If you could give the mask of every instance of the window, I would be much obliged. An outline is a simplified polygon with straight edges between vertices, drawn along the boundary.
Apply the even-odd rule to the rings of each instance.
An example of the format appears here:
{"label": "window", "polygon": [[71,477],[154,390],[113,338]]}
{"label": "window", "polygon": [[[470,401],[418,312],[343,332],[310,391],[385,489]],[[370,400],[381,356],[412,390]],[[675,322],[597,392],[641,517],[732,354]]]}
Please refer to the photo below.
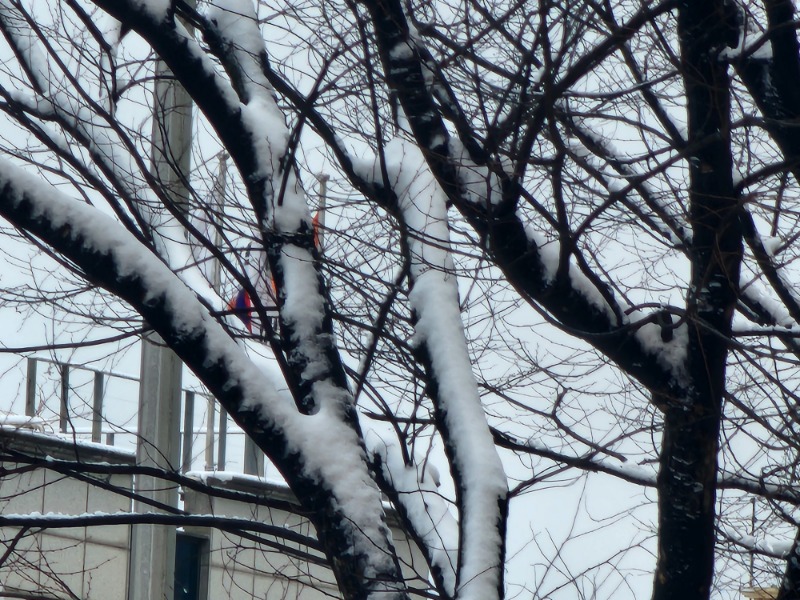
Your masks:
{"label": "window", "polygon": [[176,535],[175,567],[174,576],[174,600],[205,600],[206,596],[208,541],[204,538],[187,535],[179,531]]}

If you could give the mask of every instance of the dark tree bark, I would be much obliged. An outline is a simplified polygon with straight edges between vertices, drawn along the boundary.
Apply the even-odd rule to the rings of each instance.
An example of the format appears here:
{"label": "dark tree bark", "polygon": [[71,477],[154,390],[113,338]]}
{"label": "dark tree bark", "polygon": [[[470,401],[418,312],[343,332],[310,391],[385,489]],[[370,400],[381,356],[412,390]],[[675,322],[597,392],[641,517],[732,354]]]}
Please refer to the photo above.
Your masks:
{"label": "dark tree bark", "polygon": [[[180,315],[176,314],[164,295],[153,297],[150,281],[138,274],[122,271],[115,254],[93,250],[93,240],[76,231],[70,223],[54,224],[50,215],[44,214],[28,193],[6,179],[0,181],[0,213],[16,226],[42,239],[63,256],[79,265],[88,279],[104,287],[134,307],[185,363],[203,382],[236,422],[248,433],[279,469],[315,527],[322,547],[329,559],[342,595],[349,600],[365,600],[376,592],[387,598],[406,598],[397,559],[392,560],[394,568],[386,571],[377,570],[368,557],[354,555],[354,539],[362,534],[355,523],[341,510],[337,498],[325,484],[309,473],[302,455],[286,450],[292,447],[279,426],[269,420],[259,411],[247,406],[246,391],[223,357],[211,361],[213,343],[204,329],[199,327],[189,331],[180,325]],[[387,587],[398,591],[387,593]]]}
{"label": "dark tree bark", "polygon": [[730,145],[729,84],[726,65],[718,59],[719,53],[728,46],[735,46],[738,36],[735,9],[725,1],[687,2],[678,7],[678,35],[681,41],[681,71],[686,91],[689,146],[697,148],[689,158],[690,168],[689,212],[693,233],[689,249],[692,271],[687,307],[689,334],[687,364],[687,394],[682,397],[656,397],[655,401],[664,407],[665,415],[658,482],[659,502],[659,555],[653,595],[654,600],[709,598],[714,569],[716,481],[718,444],[732,316],[737,299],[740,265],[743,251],[738,200],[734,191]]}
{"label": "dark tree bark", "polygon": [[[422,319],[412,295],[426,269],[451,274],[449,262],[425,263],[410,244],[451,252],[447,235],[432,236],[406,222],[399,174],[408,164],[385,151],[387,138],[414,146],[425,157],[415,176],[447,196],[434,219],[466,246],[463,263],[486,277],[503,279],[500,303],[485,293],[484,350],[505,342],[511,383],[482,379],[473,406],[481,410],[482,392],[503,409],[486,408],[495,445],[525,457],[541,457],[551,468],[601,473],[658,490],[658,544],[652,600],[708,600],[727,522],[716,490],[726,487],[798,506],[797,494],[754,473],[721,482],[719,463],[734,455],[731,430],[778,443],[787,456],[797,452],[795,418],[800,298],[785,268],[800,257],[795,245],[800,154],[800,58],[795,9],[791,0],[762,0],[764,11],[738,8],[733,0],[671,0],[648,2],[439,3],[393,0],[343,0],[335,17],[313,4],[289,3],[281,19],[310,19],[330,29],[330,47],[317,48],[309,41],[307,72],[294,77],[299,51],[284,63],[266,50],[248,54],[208,15],[180,1],[170,3],[166,19],[155,18],[148,2],[93,1],[144,39],[184,85],[236,166],[243,212],[254,221],[239,229],[238,215],[216,226],[245,234],[266,258],[278,293],[278,333],[268,338],[299,414],[312,419],[322,404],[316,386],[322,382],[343,399],[338,414],[368,465],[383,467],[367,455],[350,383],[356,378],[356,396],[370,386],[365,375],[380,351],[394,360],[388,382],[401,370],[405,379],[386,395],[415,394],[403,416],[388,408],[380,417],[393,424],[407,468],[415,467],[411,449],[432,430],[443,446],[455,493],[459,540],[457,565],[435,564],[437,547],[424,549],[440,596],[459,599],[479,573],[462,574],[470,552],[470,519],[483,512],[498,535],[487,598],[502,598],[509,499],[540,484],[538,463],[510,495],[503,485],[486,486],[468,467],[469,446],[459,439],[457,411],[448,410],[447,375],[437,361],[444,352],[416,329]],[[0,190],[0,214],[43,241],[81,274],[129,303],[189,365],[278,466],[313,521],[345,598],[406,594],[391,545],[382,546],[393,559],[375,568],[366,554],[352,551],[360,533],[326,482],[314,478],[280,426],[245,404],[247,391],[224,362],[208,361],[208,330],[181,330],[164,297],[151,298],[142,274],[124,272],[111,254],[99,252],[67,226],[50,223],[10,178]],[[378,317],[332,306],[327,287],[344,269],[317,250],[308,217],[282,229],[269,220],[283,200],[280,179],[297,171],[294,146],[274,161],[259,161],[246,109],[253,93],[251,76],[262,77],[293,125],[292,144],[309,125],[328,148],[353,196],[381,214],[372,223],[402,247],[379,249],[402,265],[387,283],[376,270]],[[607,413],[608,430],[592,429],[594,382],[578,390],[568,389],[574,373],[551,375],[556,398],[546,410],[527,403],[548,391],[518,390],[540,367],[525,337],[539,335],[533,328],[512,342],[494,338],[505,296],[531,323],[553,325],[582,357],[571,364],[575,372],[610,369],[620,381],[623,408]],[[322,318],[304,333],[288,311],[286,253],[301,250],[324,304]],[[115,193],[122,186],[107,163],[99,176],[74,159],[69,165],[100,192],[146,249],[154,246],[144,223],[129,207],[141,199]],[[33,122],[47,102],[25,104],[23,96],[0,88],[0,112],[47,140]],[[364,370],[353,376],[336,347],[337,321],[347,328],[347,344],[369,331]],[[796,546],[787,563],[781,598],[796,598],[800,571]],[[642,465],[658,464],[650,476],[620,467],[628,440]],[[745,18],[766,19],[761,49],[748,47]],[[502,423],[505,410],[531,418],[531,438]],[[364,293],[358,265],[339,289],[340,295]],[[404,500],[385,475],[367,472],[397,505]],[[558,412],[565,394],[573,395],[574,425],[565,425]],[[91,139],[73,126],[71,134],[94,161]],[[538,433],[557,434],[561,449],[538,446]],[[466,500],[478,488],[490,490],[491,506]],[[375,149],[374,163],[356,159],[351,147]],[[339,231],[349,248],[376,243]],[[197,40],[182,32],[174,15],[193,24]],[[467,353],[475,375],[483,368],[481,352]],[[731,327],[736,309],[754,330]],[[654,240],[631,275],[642,240]],[[242,249],[233,245],[213,255],[220,261]],[[412,539],[425,539],[404,513]],[[678,273],[650,273],[679,263]],[[454,301],[457,317],[472,308]],[[546,356],[554,339],[535,347]],[[23,63],[28,47],[12,48]],[[777,300],[759,296],[762,283]],[[70,124],[42,116],[69,131]],[[33,84],[33,95],[51,99]],[[358,35],[339,31],[350,23]],[[631,147],[614,147],[619,137]]]}

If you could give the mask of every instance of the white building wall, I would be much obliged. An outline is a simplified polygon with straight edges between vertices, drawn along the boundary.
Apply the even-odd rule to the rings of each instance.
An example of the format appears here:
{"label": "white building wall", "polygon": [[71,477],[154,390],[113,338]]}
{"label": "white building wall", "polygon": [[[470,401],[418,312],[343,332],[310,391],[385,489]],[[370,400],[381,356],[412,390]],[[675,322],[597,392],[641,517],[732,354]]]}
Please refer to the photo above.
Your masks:
{"label": "white building wall", "polygon": [[[281,600],[286,599],[321,600],[339,596],[332,571],[326,566],[298,558],[280,550],[257,544],[234,534],[218,530],[193,529],[186,533],[207,537],[209,544],[209,590],[224,590],[227,598],[234,600]],[[266,507],[186,490],[184,500],[185,508],[194,514],[207,514],[246,519],[277,526],[313,538],[314,532],[310,522],[293,511]],[[218,476],[203,473],[202,478],[214,487],[263,497],[289,505],[297,502],[287,488],[278,484],[261,481],[253,477],[225,474]],[[427,588],[427,567],[420,551],[396,528],[392,528],[395,542],[406,577],[419,588]],[[267,539],[316,556],[322,561],[322,555],[306,547],[264,535]]]}
{"label": "white building wall", "polygon": [[[68,529],[48,529],[43,532],[26,535],[0,569],[0,599],[26,595],[30,598],[97,600],[126,600],[129,591],[130,526],[99,526]],[[338,596],[333,575],[328,567],[290,555],[284,551],[213,528],[187,528],[185,533],[207,540],[207,553],[203,566],[201,587],[207,589],[206,600],[228,599],[233,600],[320,600]],[[37,513],[71,515],[131,512],[131,501],[127,497],[41,467],[27,471],[25,463],[0,462],[0,515]],[[193,514],[232,517],[278,526],[313,538],[313,530],[309,522],[294,511],[296,501],[285,486],[238,474],[221,473],[197,475],[213,487],[245,494],[249,498],[268,498],[284,508],[268,508],[252,502],[220,498],[188,489],[184,490],[183,508]],[[76,445],[71,441],[47,435],[0,428],[0,452],[8,447],[29,456],[62,460],[114,464],[134,464],[133,454],[95,445]],[[427,589],[427,568],[419,550],[393,527],[395,541],[405,573],[413,587]],[[130,475],[107,475],[102,481],[127,491],[134,489]],[[0,528],[0,558],[4,555],[18,528]],[[322,556],[303,546],[292,544],[296,550]],[[286,543],[273,537],[257,534],[269,540]]]}
{"label": "white building wall", "polygon": [[[127,590],[129,533],[129,526],[105,526],[101,527],[57,528],[26,534],[0,569],[0,595],[26,593],[30,595],[70,599],[76,596],[82,600],[124,599]],[[68,515],[126,512],[130,511],[130,501],[123,496],[44,468],[26,471],[26,463],[4,462],[2,466],[8,474],[0,478],[0,514],[6,516],[15,514]],[[0,436],[0,448],[11,445],[29,455],[65,460],[77,460],[72,443],[37,434],[18,434],[12,437]],[[86,449],[82,459],[89,461],[108,460],[118,463],[131,461],[130,456],[102,449]],[[130,491],[132,482],[129,475],[97,476],[108,484]],[[0,527],[0,557],[4,554],[20,529]]]}

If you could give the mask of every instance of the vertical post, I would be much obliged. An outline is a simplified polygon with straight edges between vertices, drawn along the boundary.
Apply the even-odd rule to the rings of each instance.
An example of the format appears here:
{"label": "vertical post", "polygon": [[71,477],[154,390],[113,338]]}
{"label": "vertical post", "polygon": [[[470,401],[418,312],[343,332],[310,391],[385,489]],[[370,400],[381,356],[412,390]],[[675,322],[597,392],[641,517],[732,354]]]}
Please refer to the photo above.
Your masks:
{"label": "vertical post", "polygon": [[[142,341],[142,348],[137,465],[175,470],[180,464],[180,431],[181,362],[158,335],[148,335]],[[164,62],[160,60],[155,64],[154,105],[151,157],[153,174],[163,187],[174,206],[181,210],[187,210],[190,195],[187,185],[190,171],[192,134],[192,101],[185,89],[178,83]],[[132,527],[128,600],[173,600],[176,535],[175,527],[163,525],[137,525]],[[136,480],[136,493],[170,506],[178,506],[178,487],[152,477],[138,476]],[[161,227],[169,216],[168,211],[154,211],[148,216],[156,244],[165,250],[168,243]],[[134,512],[145,512],[153,509],[144,503],[134,502]],[[192,8],[195,0],[186,0]],[[191,26],[185,24],[191,36]]]}
{"label": "vertical post", "polygon": [[94,376],[93,399],[92,437],[92,441],[100,444],[102,432],[102,421],[104,393],[104,374],[101,372],[95,372]]}
{"label": "vertical post", "polygon": [[257,445],[253,442],[249,436],[246,436],[245,440],[244,457],[244,474],[253,475],[260,477],[264,477],[264,454]]}
{"label": "vertical post", "polygon": [[215,406],[215,400],[211,397],[207,397],[207,408],[206,431],[205,462],[205,471],[214,471],[214,428]]}
{"label": "vertical post", "polygon": [[195,401],[195,393],[187,390],[184,397],[185,398],[183,424],[182,459],[181,471],[185,473],[191,470],[193,444],[194,424],[193,426]]}
{"label": "vertical post", "polygon": [[113,446],[115,442],[115,433],[112,431],[106,433],[106,439],[105,444],[109,446]]}
{"label": "vertical post", "polygon": [[217,469],[224,472],[226,465],[226,451],[227,429],[227,412],[224,407],[220,406],[218,430],[219,439],[218,442],[217,465]]}
{"label": "vertical post", "polygon": [[[756,499],[754,496],[751,500],[751,535],[754,539],[757,525],[756,510]],[[754,569],[754,551],[751,547],[749,554],[750,585],[751,590],[755,584]]]}
{"label": "vertical post", "polygon": [[36,400],[37,366],[38,361],[33,356],[27,359],[26,399],[25,408],[25,416],[35,416],[36,412]]}
{"label": "vertical post", "polygon": [[[217,177],[214,183],[212,197],[214,204],[215,218],[221,222],[224,208],[224,202],[227,174],[227,160],[229,156],[224,150],[217,154],[219,162],[219,169]],[[219,260],[215,258],[213,262],[212,283],[214,291],[221,295],[222,294],[221,267]],[[217,247],[220,247],[222,242],[222,235],[220,227],[215,227],[214,242]]]}
{"label": "vertical post", "polygon": [[326,173],[322,173],[316,176],[320,184],[319,205],[317,215],[317,229],[316,233],[318,244],[318,252],[322,253],[324,246],[325,217],[327,197],[327,186],[330,176]]}
{"label": "vertical post", "polygon": [[58,368],[61,376],[60,387],[60,400],[59,423],[59,431],[63,433],[67,432],[67,427],[69,420],[69,366],[66,364],[60,364]]}
{"label": "vertical post", "polygon": [[[173,471],[180,465],[180,403],[182,363],[176,355],[164,346],[159,335],[148,335],[142,341],[141,373],[137,441],[137,465]],[[175,527],[162,525],[134,525],[132,528],[128,600],[173,600],[175,549]],[[153,476],[137,475],[135,483],[136,493],[146,498],[168,505],[178,506],[178,487]],[[148,512],[154,509],[144,502],[134,501],[134,512]]]}

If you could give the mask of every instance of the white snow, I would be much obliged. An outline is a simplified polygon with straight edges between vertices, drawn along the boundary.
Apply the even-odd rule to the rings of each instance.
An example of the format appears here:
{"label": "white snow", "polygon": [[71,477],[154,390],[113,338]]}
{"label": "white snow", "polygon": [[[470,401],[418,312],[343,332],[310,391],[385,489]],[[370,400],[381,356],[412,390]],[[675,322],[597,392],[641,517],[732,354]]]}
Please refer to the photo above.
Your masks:
{"label": "white snow", "polygon": [[[757,281],[747,281],[743,272],[740,284],[741,294],[750,298],[756,302],[769,313],[773,320],[781,327],[788,329],[800,326],[792,317],[784,304],[777,299],[770,296],[767,292]],[[782,277],[784,285],[790,290],[794,292],[794,286],[787,282]],[[794,297],[799,300],[796,293],[793,293]],[[752,329],[751,325],[746,328]]]}
{"label": "white snow", "polygon": [[[568,138],[567,145],[573,153],[602,173],[607,190],[611,193],[625,193],[630,202],[638,202],[643,213],[656,212],[656,217],[653,221],[660,234],[672,244],[677,245],[684,241],[669,227],[664,224],[664,218],[682,230],[685,237],[691,229],[683,216],[667,203],[661,200],[662,195],[649,181],[645,174],[630,164],[628,154],[615,146],[612,140],[576,122],[574,126],[581,126],[581,135],[590,139],[591,143],[603,149],[602,152],[611,159],[618,159],[619,163],[613,168],[588,149],[577,138]],[[652,206],[648,206],[630,184],[634,181],[647,192],[647,197]]]}
{"label": "white snow", "polygon": [[746,549],[760,553],[764,553],[769,556],[783,558],[788,557],[793,545],[793,540],[789,539],[777,539],[773,537],[755,537],[751,535],[746,535],[724,525],[721,525],[723,535],[729,538]]}
{"label": "white snow", "polygon": [[[129,140],[123,136],[92,107],[87,105],[81,91],[75,90],[69,77],[61,71],[51,69],[40,40],[31,32],[27,23],[21,20],[6,2],[0,2],[0,16],[9,26],[8,30],[16,45],[20,48],[33,76],[33,88],[39,91],[35,98],[18,91],[12,91],[13,98],[44,118],[55,118],[68,125],[68,132],[77,139],[69,139],[62,133],[45,124],[41,130],[58,147],[81,162],[85,169],[101,180],[108,178],[123,200],[129,198],[128,209],[136,211],[146,222],[150,223],[159,254],[198,293],[213,305],[222,308],[225,301],[206,285],[206,280],[196,268],[186,268],[194,263],[185,243],[184,230],[163,210],[158,216],[148,208],[159,204],[146,179],[147,165]],[[147,9],[152,14],[161,18],[165,13],[168,2],[149,2]],[[92,160],[85,160],[81,153],[73,150],[76,141],[89,152]]]}
{"label": "white snow", "polygon": [[783,246],[784,246],[785,242],[782,238],[778,237],[768,236],[761,236],[761,241],[765,250],[769,255],[769,256],[774,258],[780,251]]}
{"label": "white snow", "polygon": [[[543,283],[549,284],[553,282],[558,271],[561,258],[559,242],[545,237],[542,233],[536,230],[531,225],[526,224],[525,229],[526,235],[539,251],[540,260],[543,267]],[[598,309],[605,313],[613,323],[617,318],[615,312],[591,280],[590,281],[571,259],[567,269],[572,288]]]}
{"label": "white snow", "polygon": [[341,417],[342,406],[349,401],[344,390],[326,389],[324,382],[314,385],[320,395],[330,399],[315,416],[304,416],[298,412],[291,398],[280,393],[276,387],[227,334],[195,296],[167,266],[145,248],[130,234],[110,218],[91,206],[71,199],[6,161],[0,161],[0,189],[5,190],[0,200],[0,212],[13,222],[14,214],[23,196],[34,205],[35,216],[50,222],[54,228],[66,230],[89,249],[112,257],[120,274],[135,274],[142,280],[152,299],[163,297],[175,327],[186,334],[201,331],[206,335],[206,362],[222,361],[232,377],[227,387],[240,386],[249,406],[259,406],[263,418],[281,431],[288,443],[287,452],[296,452],[304,458],[308,476],[329,487],[355,531],[354,551],[370,557],[371,565],[390,565],[391,555],[387,550],[389,532],[382,523],[382,506],[380,495],[368,473],[364,453],[356,433]]}
{"label": "white snow", "polygon": [[467,195],[467,201],[484,207],[487,203],[496,204],[502,200],[502,189],[501,182],[498,176],[490,171],[488,167],[479,166],[472,161],[466,149],[456,137],[449,137],[449,151],[453,158],[452,162],[457,168],[457,174],[459,181]]}
{"label": "white snow", "polygon": [[746,51],[749,57],[753,59],[768,60],[773,58],[773,53],[772,42],[768,38],[765,42],[759,45],[753,49],[752,47]]}
{"label": "white snow", "polygon": [[[678,316],[672,316],[677,325],[672,329],[673,339],[665,343],[661,338],[661,327],[652,321],[652,313],[636,309],[627,311],[627,321],[635,330],[634,335],[643,348],[651,355],[656,357],[659,363],[670,372],[676,382],[684,382],[686,377],[686,360],[688,356],[688,328],[684,322],[677,326]],[[640,325],[643,320],[648,322]]]}
{"label": "white snow", "polygon": [[[284,170],[282,162],[287,153],[290,134],[283,115],[275,100],[274,91],[263,73],[261,59],[264,55],[264,46],[252,0],[215,0],[208,8],[208,18],[215,22],[219,33],[231,46],[243,83],[241,111],[244,125],[250,132],[259,168],[252,176],[265,178],[271,183],[267,186],[268,224],[277,231],[295,234],[304,224],[310,231],[311,220],[306,197],[293,169]],[[320,292],[317,273],[310,251],[289,243],[283,245],[280,261],[284,278],[282,318],[292,326],[294,339],[298,345],[298,350],[308,362],[303,377],[312,381],[330,368],[324,351],[334,340],[325,338],[322,328],[324,300]],[[317,407],[329,402],[335,403],[352,401],[335,390],[315,383],[313,391]]]}
{"label": "white snow", "polygon": [[308,250],[288,245],[283,248],[281,260],[284,276],[284,286],[286,297],[293,300],[285,302],[281,316],[293,325],[293,334],[297,342],[307,342],[309,362],[303,375],[305,379],[312,380],[327,368],[327,360],[318,345],[313,342],[322,326],[324,305],[323,299],[319,292],[319,283],[316,272],[311,266],[314,261]]}
{"label": "white snow", "polygon": [[[718,55],[721,60],[734,61],[744,56],[748,58],[766,60],[773,58],[773,53],[771,41],[766,34],[759,31],[753,27],[749,28],[745,27],[741,29],[736,48],[724,47]],[[747,24],[752,23],[748,19]]]}
{"label": "white snow", "polygon": [[401,41],[392,48],[389,53],[390,58],[399,60],[404,59],[409,59],[413,57],[413,49],[409,43]]}
{"label": "white snow", "polygon": [[44,433],[46,429],[47,423],[44,419],[34,416],[19,415],[7,413],[8,414],[0,414],[0,428],[24,429],[28,429],[39,432]]}
{"label": "white snow", "polygon": [[[257,17],[251,0],[213,0],[207,11],[208,18],[217,24],[218,32],[231,46],[233,55],[240,70],[244,89],[241,108],[244,123],[251,133],[254,149],[261,169],[251,176],[264,176],[272,182],[266,199],[271,209],[270,219],[278,231],[297,232],[302,219],[310,227],[311,220],[304,193],[293,169],[284,170],[281,162],[287,153],[290,133],[283,115],[275,100],[274,91],[263,73],[261,59],[265,54],[264,42],[259,30]],[[283,188],[284,194],[278,197]]]}
{"label": "white snow", "polygon": [[423,460],[416,459],[414,465],[406,466],[403,462],[401,454],[395,444],[388,444],[376,435],[366,438],[371,451],[381,456],[381,461],[386,479],[391,482],[415,531],[421,538],[430,555],[433,564],[441,570],[443,581],[447,591],[452,595],[455,591],[458,541],[458,524],[450,512],[448,505],[438,491],[438,477],[432,473],[433,465],[425,464]]}
{"label": "white snow", "polygon": [[387,167],[393,188],[399,200],[400,210],[409,230],[408,242],[411,256],[412,290],[408,297],[417,316],[415,343],[424,344],[429,354],[438,389],[438,400],[452,441],[454,465],[462,479],[463,503],[461,530],[461,564],[459,597],[483,599],[496,595],[499,579],[501,538],[497,526],[499,517],[498,504],[507,494],[507,480],[489,429],[474,376],[461,317],[457,284],[449,249],[449,234],[445,196],[430,172],[418,147],[397,138],[386,145]]}

